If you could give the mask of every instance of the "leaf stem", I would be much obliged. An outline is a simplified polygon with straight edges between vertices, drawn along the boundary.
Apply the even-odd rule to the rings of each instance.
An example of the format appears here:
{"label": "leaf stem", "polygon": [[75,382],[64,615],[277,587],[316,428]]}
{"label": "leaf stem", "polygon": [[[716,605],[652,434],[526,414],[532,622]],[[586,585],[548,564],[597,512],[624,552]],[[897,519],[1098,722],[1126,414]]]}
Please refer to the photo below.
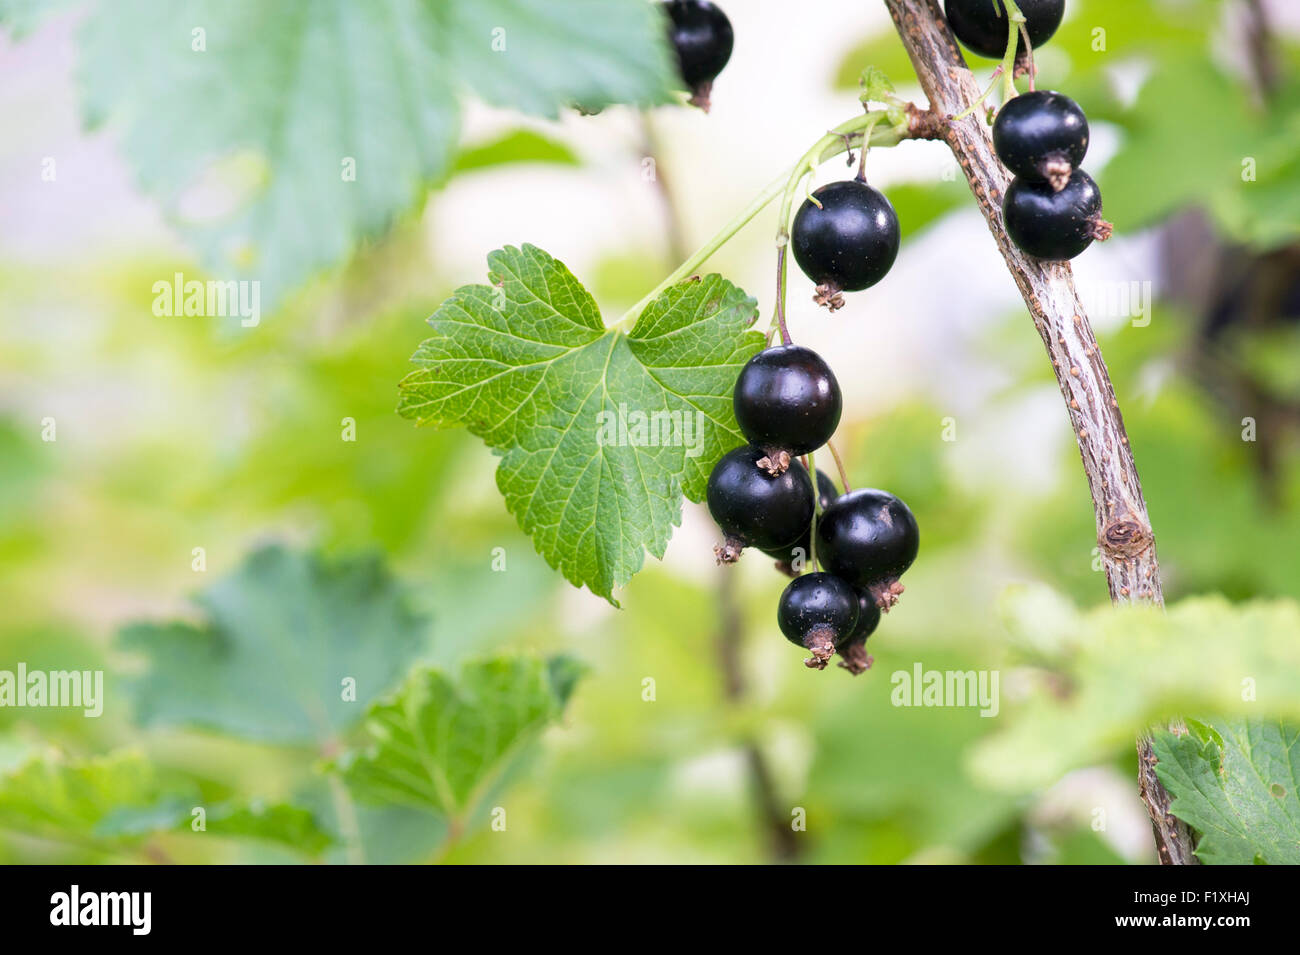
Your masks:
{"label": "leaf stem", "polygon": [[723,245],[779,195],[780,195],[788,177],[782,175],[766,186],[752,202],[653,289],[624,314],[614,327],[623,331],[629,331],[646,307],[668,288],[689,277]]}

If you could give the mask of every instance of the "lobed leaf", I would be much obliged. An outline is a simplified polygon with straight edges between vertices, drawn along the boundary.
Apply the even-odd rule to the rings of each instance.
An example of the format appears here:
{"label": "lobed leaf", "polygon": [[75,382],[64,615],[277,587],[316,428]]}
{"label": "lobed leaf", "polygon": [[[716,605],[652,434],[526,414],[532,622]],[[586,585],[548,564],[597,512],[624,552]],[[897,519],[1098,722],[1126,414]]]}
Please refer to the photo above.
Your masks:
{"label": "lobed leaf", "polygon": [[509,509],[545,559],[568,579],[615,603],[611,594],[641,568],[646,551],[661,558],[681,511],[681,497],[702,500],[710,468],[725,451],[743,442],[734,420],[731,395],[740,368],[763,343],[761,334],[746,331],[756,316],[755,301],[718,274],[673,286],[646,308],[628,334],[604,326],[594,299],[563,264],[532,245],[495,251],[489,255],[490,284],[459,288],[428,320],[435,334],[420,345],[412,360],[419,367],[401,382],[399,412],[423,425],[468,427],[502,457],[496,480]]}
{"label": "lobed leaf", "polygon": [[560,716],[581,671],[575,662],[562,656],[546,660],[518,657],[501,657],[467,664],[454,679],[441,670],[429,668],[415,672],[394,696],[371,707],[366,727],[373,744],[366,752],[354,752],[340,761],[344,777],[354,794],[364,801],[411,806],[462,822],[507,771],[540,730]]}
{"label": "lobed leaf", "polygon": [[1183,736],[1164,731],[1155,735],[1156,773],[1172,795],[1171,812],[1200,833],[1195,854],[1206,864],[1300,864],[1300,730],[1295,725],[1252,717],[1231,720],[1189,721],[1189,732]]}
{"label": "lobed leaf", "polygon": [[[204,613],[204,623],[136,624],[123,629],[122,646],[147,654],[150,669],[130,684],[137,718],[143,725],[198,726],[252,739],[282,743],[325,743],[362,718],[366,703],[393,685],[423,648],[427,622],[409,609],[401,587],[376,558],[329,563],[319,557],[272,546],[252,553],[240,568],[205,591],[196,601]],[[345,680],[354,681],[355,699],[345,697]]]}

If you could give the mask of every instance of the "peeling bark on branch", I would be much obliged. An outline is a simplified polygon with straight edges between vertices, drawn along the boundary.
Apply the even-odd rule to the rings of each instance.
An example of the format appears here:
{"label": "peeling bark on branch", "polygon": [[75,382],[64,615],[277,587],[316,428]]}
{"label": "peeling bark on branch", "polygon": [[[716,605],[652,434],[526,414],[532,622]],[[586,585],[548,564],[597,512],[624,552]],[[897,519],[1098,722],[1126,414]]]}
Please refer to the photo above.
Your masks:
{"label": "peeling bark on branch", "polygon": [[[959,163],[1046,347],[1074,429],[1095,510],[1099,552],[1113,602],[1164,604],[1155,543],[1134,461],[1108,372],[1075,285],[1069,263],[1048,263],[1027,256],[1013,244],[1004,229],[1001,204],[1010,177],[997,160],[981,110],[959,121],[942,123],[938,132]],[[941,118],[960,114],[981,93],[935,0],[885,0],[934,114]],[[1149,739],[1138,742],[1140,791],[1149,811],[1161,861],[1166,864],[1196,864],[1190,831],[1168,813],[1169,796],[1157,779]]]}

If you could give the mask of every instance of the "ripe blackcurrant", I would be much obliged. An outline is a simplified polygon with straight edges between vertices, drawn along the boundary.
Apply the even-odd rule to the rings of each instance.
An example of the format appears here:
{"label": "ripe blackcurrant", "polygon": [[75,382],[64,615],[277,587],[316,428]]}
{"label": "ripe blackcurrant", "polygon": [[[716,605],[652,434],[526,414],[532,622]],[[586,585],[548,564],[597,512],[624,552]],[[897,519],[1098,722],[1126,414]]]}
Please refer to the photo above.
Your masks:
{"label": "ripe blackcurrant", "polygon": [[776,477],[759,467],[757,462],[767,454],[762,448],[743,446],[724,455],[714,467],[707,482],[706,497],[710,512],[725,535],[724,543],[714,548],[719,562],[734,562],[746,546],[772,550],[791,544],[810,526],[814,511],[811,481],[803,467],[792,467]]}
{"label": "ripe blackcurrant", "polygon": [[734,387],[733,402],[735,416],[742,432],[751,444],[768,449],[770,458],[779,472],[778,452],[784,451],[791,456],[809,453],[824,445],[833,434],[839,422],[842,409],[842,397],[836,378],[824,360],[810,349],[797,345],[780,345],[757,353],[744,366]]}
{"label": "ripe blackcurrant", "polygon": [[1017,178],[1009,185],[1003,201],[1003,211],[1006,230],[1017,246],[1028,255],[1047,260],[1068,260],[1078,255],[1096,239],[1109,239],[1112,226],[1101,217],[1102,199],[1097,185],[1087,173],[1076,168],[1064,188],[1057,192],[1048,182],[1037,183]]}
{"label": "ripe blackcurrant", "polygon": [[787,586],[780,599],[777,616],[779,627],[789,641],[808,650],[812,655],[804,664],[810,668],[824,669],[835,649],[836,644],[848,638],[856,626],[859,611],[857,595],[849,584],[831,574],[819,572],[801,575]]}
{"label": "ripe blackcurrant", "polygon": [[669,19],[669,41],[676,54],[681,76],[686,86],[692,93],[691,103],[707,111],[713,81],[727,64],[733,49],[734,37],[732,26],[725,14],[714,4],[705,0],[668,0],[663,7]]}
{"label": "ripe blackcurrant", "polygon": [[[777,559],[779,569],[795,577],[802,569],[802,565],[795,567],[796,560],[805,561],[809,558],[811,543],[811,520],[797,541],[780,548],[765,549],[764,553]],[[817,469],[817,485],[821,509],[825,510],[839,493],[832,479],[821,469]],[[796,461],[790,466],[802,469],[803,465]]]}
{"label": "ripe blackcurrant", "polygon": [[[959,41],[973,52],[991,59],[1002,59],[1007,49],[1009,24],[1004,4],[999,0],[945,0],[945,10],[950,27]],[[1033,48],[1037,49],[1053,35],[1061,22],[1064,12],[1064,0],[1017,0],[1017,4],[1025,18],[1025,28]],[[1023,34],[1017,44],[1017,57],[1025,52]]]}
{"label": "ripe blackcurrant", "polygon": [[851,634],[836,646],[836,651],[842,658],[839,666],[856,675],[866,671],[872,663],[872,657],[867,654],[865,647],[867,639],[878,627],[881,617],[881,612],[870,592],[864,589],[855,589],[858,599],[859,613],[857,625]]}
{"label": "ripe blackcurrant", "polygon": [[900,499],[884,491],[872,489],[858,489],[840,496],[821,514],[817,529],[817,552],[819,560],[831,573],[868,592],[879,608],[887,611],[897,600],[903,588],[898,579],[914,561],[919,547],[919,532],[914,516]]}
{"label": "ripe blackcurrant", "polygon": [[794,258],[804,273],[819,286],[814,301],[834,311],[844,304],[841,292],[862,290],[874,285],[886,275],[896,258],[900,241],[899,221],[892,205],[882,193],[862,181],[844,180],[823,185],[812,193],[820,206],[809,198],[802,204],[793,221],[791,242]]}
{"label": "ripe blackcurrant", "polygon": [[1089,127],[1085,114],[1075,101],[1061,93],[1050,91],[1032,91],[1014,97],[1001,107],[992,126],[992,139],[999,159],[1015,175],[1030,181],[1048,181],[1057,192],[1065,187],[1073,170],[1079,167],[1088,149]]}

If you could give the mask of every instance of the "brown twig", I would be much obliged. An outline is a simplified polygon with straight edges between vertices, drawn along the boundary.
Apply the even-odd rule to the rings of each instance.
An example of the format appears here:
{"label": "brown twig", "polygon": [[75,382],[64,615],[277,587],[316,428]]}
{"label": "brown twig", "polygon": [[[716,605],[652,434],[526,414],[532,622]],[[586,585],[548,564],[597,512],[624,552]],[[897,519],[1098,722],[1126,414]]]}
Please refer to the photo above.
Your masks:
{"label": "brown twig", "polygon": [[[803,848],[791,824],[790,816],[783,810],[766,757],[758,743],[752,736],[742,742],[751,786],[773,861],[783,862],[797,862]],[[742,661],[745,627],[743,614],[737,599],[737,575],[732,568],[723,567],[717,577],[720,614],[717,649],[723,677],[724,697],[729,705],[739,704],[746,696],[746,683]]]}
{"label": "brown twig", "polygon": [[[986,124],[974,115],[945,125],[942,138],[956,157],[1047,349],[1073,426],[1094,506],[1100,554],[1113,602],[1163,604],[1159,567],[1147,509],[1113,386],[1067,263],[1049,263],[1026,256],[1009,239],[1002,220],[1001,201],[1010,178],[996,158]],[[933,112],[954,117],[981,94],[935,0],[885,0]],[[1169,796],[1156,778],[1149,738],[1138,741],[1141,788],[1151,819],[1161,862],[1183,864],[1195,862],[1190,831],[1168,813]]]}

